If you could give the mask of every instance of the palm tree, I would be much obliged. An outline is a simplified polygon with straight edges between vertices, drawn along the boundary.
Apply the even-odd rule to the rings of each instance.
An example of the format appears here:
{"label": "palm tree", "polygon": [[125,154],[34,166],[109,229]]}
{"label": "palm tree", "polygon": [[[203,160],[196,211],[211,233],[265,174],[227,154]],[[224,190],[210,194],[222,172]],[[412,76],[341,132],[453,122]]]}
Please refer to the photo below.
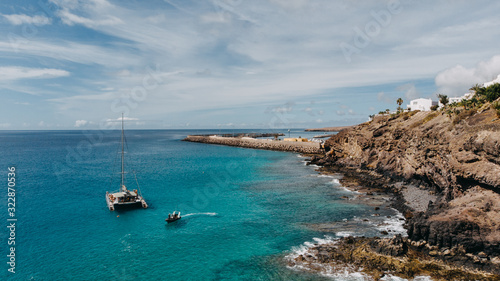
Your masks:
{"label": "palm tree", "polygon": [[398,106],[398,111],[402,110],[401,109],[401,105],[403,104],[403,99],[402,98],[398,98],[396,102],[397,102]]}
{"label": "palm tree", "polygon": [[478,99],[475,97],[474,97],[469,100],[469,101],[472,106],[473,107],[475,108],[479,103]]}
{"label": "palm tree", "polygon": [[438,94],[438,97],[441,104],[443,104],[444,107],[446,107],[447,103],[448,105],[449,100],[447,96],[446,95]]}
{"label": "palm tree", "polygon": [[474,96],[478,97],[480,99],[484,99],[485,93],[485,88],[480,85],[480,84],[476,84],[469,89],[469,90],[474,91]]}
{"label": "palm tree", "polygon": [[470,101],[466,99],[462,99],[464,100],[461,100],[459,104],[465,108],[463,109],[466,109],[467,110],[470,104]]}
{"label": "palm tree", "polygon": [[476,92],[478,92],[482,87],[481,85],[476,83],[476,84],[469,89],[470,90]]}

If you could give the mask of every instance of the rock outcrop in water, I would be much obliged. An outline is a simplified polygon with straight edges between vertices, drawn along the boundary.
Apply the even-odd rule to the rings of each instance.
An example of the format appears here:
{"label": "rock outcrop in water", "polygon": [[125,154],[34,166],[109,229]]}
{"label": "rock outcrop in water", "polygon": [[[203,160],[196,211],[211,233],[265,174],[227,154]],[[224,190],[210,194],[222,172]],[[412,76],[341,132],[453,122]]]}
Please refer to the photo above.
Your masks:
{"label": "rock outcrop in water", "polygon": [[[342,172],[349,171],[362,177],[369,178],[370,185],[390,189],[396,193],[401,200],[399,209],[404,212],[407,219],[408,238],[419,245],[426,245],[427,253],[443,260],[455,261],[479,269],[484,267],[497,272],[500,264],[500,120],[493,109],[486,105],[478,110],[472,109],[454,113],[436,112],[407,112],[391,116],[379,116],[372,121],[342,131],[325,142],[326,155],[312,158],[311,163],[323,166],[327,169]],[[450,258],[450,256],[442,253],[459,252],[469,255],[467,259]],[[427,196],[414,196],[416,191]]]}
{"label": "rock outcrop in water", "polygon": [[[416,276],[431,276],[433,280],[499,280],[500,276],[494,273],[489,273],[483,270],[469,270],[457,264],[453,265],[440,259],[423,255],[421,249],[407,239],[399,235],[390,239],[355,237],[347,237],[314,246],[299,254],[287,256],[288,265],[293,268],[303,269],[315,273],[347,272],[352,274],[362,272],[370,279],[379,280],[386,275],[395,275],[410,279]],[[445,254],[451,259],[458,258],[472,261],[472,258],[460,252],[453,252],[449,251]],[[491,265],[491,260],[486,262]]]}

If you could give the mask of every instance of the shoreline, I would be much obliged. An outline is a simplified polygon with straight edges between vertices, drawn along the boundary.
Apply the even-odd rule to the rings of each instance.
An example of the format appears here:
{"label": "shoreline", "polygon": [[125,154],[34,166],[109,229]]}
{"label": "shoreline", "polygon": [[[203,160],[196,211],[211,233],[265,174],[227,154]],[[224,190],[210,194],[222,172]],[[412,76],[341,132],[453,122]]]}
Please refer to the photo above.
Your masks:
{"label": "shoreline", "polygon": [[[392,237],[371,237],[347,235],[339,238],[329,239],[316,243],[305,242],[307,250],[302,249],[302,253],[294,252],[286,256],[288,267],[327,276],[337,271],[352,274],[361,274],[368,278],[378,280],[382,277],[388,275],[411,279],[417,277],[430,277],[434,280],[500,280],[500,259],[480,254],[476,255],[466,252],[462,247],[441,248],[419,241],[411,241],[409,237],[398,233]],[[351,191],[362,193],[366,200],[364,204],[370,205],[369,200],[377,200],[372,195],[378,195],[382,194],[390,196],[389,203],[391,207],[403,214],[403,225],[407,233],[408,229],[407,221],[416,213],[424,213],[430,205],[417,211],[407,200],[411,200],[420,195],[420,189],[412,185],[412,191],[418,194],[403,194],[402,184],[408,185],[372,171],[336,166],[317,166],[314,155],[311,159],[307,159],[307,165],[314,165],[319,167],[316,171],[323,175],[342,175],[339,180],[343,187]],[[383,236],[392,234],[380,231]]]}
{"label": "shoreline", "polygon": [[417,280],[415,278],[426,278],[422,280],[454,280],[499,280],[499,276],[489,272],[472,269],[467,269],[459,265],[454,265],[442,260],[422,255],[420,249],[412,244],[405,238],[400,235],[396,235],[392,238],[373,238],[349,236],[335,239],[312,239],[317,243],[306,242],[293,252],[285,257],[289,268],[325,276],[346,275],[354,275],[372,280],[380,280],[385,277],[391,277],[404,278],[408,280]]}
{"label": "shoreline", "polygon": [[[313,152],[296,148],[303,147],[304,143],[289,142],[293,145],[289,147],[279,146],[285,142],[278,142],[245,138],[233,138],[189,136],[184,140],[204,143],[234,146],[248,148],[293,152],[300,153],[305,157],[310,158],[305,160],[307,165],[318,165],[317,171],[324,175],[342,175],[339,181],[344,187],[350,190],[365,193],[364,197],[368,198],[375,193],[390,194],[389,205],[403,214],[405,229],[409,231],[408,221],[428,211],[432,202],[436,202],[436,196],[423,187],[404,182],[399,178],[394,178],[389,174],[385,175],[377,173],[373,170],[336,165],[324,158],[325,152],[316,148]],[[388,253],[373,251],[364,246],[373,244],[382,245],[391,249],[395,247],[405,249],[404,255],[408,255],[412,258],[403,262],[399,261],[400,268],[385,272],[381,272],[374,270],[369,274],[374,277],[389,273],[399,276],[411,276],[430,275],[441,280],[443,272],[452,272],[459,279],[474,278],[478,280],[500,280],[500,258],[481,254],[468,253],[459,247],[441,247],[420,241],[413,241],[408,238],[381,238],[377,236],[369,238],[363,237],[363,246],[377,262],[382,262],[379,256],[387,256]],[[296,260],[288,262],[296,263],[305,262],[301,265],[313,269],[319,264],[329,264],[336,261],[316,254],[326,250],[316,245],[311,248],[312,252]],[[393,264],[402,257],[393,256],[389,253],[390,258],[383,261]],[[441,268],[433,272],[426,269],[429,264],[426,260],[431,260],[431,265]],[[350,260],[342,266],[351,266],[354,262],[359,266],[363,267],[359,260]],[[360,255],[359,259],[367,261],[366,268],[370,268],[369,262],[374,261]],[[418,265],[414,273],[407,272],[408,266],[415,266]],[[334,253],[338,247],[331,244],[327,250]],[[341,238],[339,243],[353,243],[347,238]],[[380,233],[385,236],[390,233]]]}

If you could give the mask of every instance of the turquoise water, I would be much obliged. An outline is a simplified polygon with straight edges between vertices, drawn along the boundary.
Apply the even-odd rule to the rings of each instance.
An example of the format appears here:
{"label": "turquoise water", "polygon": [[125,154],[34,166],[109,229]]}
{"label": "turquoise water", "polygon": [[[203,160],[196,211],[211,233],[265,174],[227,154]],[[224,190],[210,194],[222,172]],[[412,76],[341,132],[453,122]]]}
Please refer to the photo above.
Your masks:
{"label": "turquoise water", "polygon": [[[7,225],[7,167],[14,165],[16,170],[16,274],[7,272],[8,251],[6,226],[0,233],[2,264],[1,280],[305,280],[323,280],[319,276],[302,273],[287,268],[283,257],[295,247],[314,238],[333,234],[316,231],[308,225],[367,216],[373,208],[364,205],[350,203],[340,197],[349,194],[330,178],[318,176],[313,167],[308,167],[297,154],[182,142],[182,138],[189,134],[198,132],[168,130],[126,131],[128,150],[126,157],[126,168],[136,171],[138,183],[151,208],[110,213],[105,204],[105,192],[118,189],[118,153],[120,148],[118,131],[95,131],[91,132],[71,131],[0,131],[0,165],[4,193],[1,202],[3,223]],[[183,219],[168,226],[164,220],[173,210],[182,211]],[[136,188],[133,173],[128,173],[127,180],[128,188]]]}

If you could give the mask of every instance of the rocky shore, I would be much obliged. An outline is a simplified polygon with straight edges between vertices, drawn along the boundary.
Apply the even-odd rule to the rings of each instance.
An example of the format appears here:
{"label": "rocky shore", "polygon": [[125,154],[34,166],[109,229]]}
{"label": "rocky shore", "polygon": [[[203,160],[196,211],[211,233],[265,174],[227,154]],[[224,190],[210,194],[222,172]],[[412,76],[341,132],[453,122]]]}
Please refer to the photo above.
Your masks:
{"label": "rocky shore", "polygon": [[500,120],[488,104],[478,109],[466,109],[444,112],[422,112],[416,111],[376,117],[372,121],[345,129],[326,141],[322,150],[317,143],[286,142],[247,138],[230,138],[211,136],[188,136],[185,141],[284,151],[296,152],[309,155],[309,164],[317,165],[322,173],[342,174],[340,181],[343,186],[368,194],[375,193],[389,193],[393,195],[391,206],[404,214],[407,237],[381,238],[350,237],[311,247],[303,254],[288,257],[289,266],[304,270],[321,273],[353,268],[355,272],[361,270],[377,281],[387,273],[407,278],[423,275],[430,276],[435,280],[500,280]]}
{"label": "rocky shore", "polygon": [[300,142],[278,141],[267,139],[258,139],[247,137],[231,137],[209,136],[199,136],[189,135],[183,141],[197,142],[211,144],[217,144],[231,146],[259,149],[294,152],[306,154],[318,154],[323,152],[319,143],[313,142]]}
{"label": "rocky shore", "polygon": [[[387,252],[370,251],[383,255],[406,260],[398,269],[392,269],[397,275],[411,277],[406,268],[412,264],[412,257],[419,257],[418,263],[427,260],[437,261],[433,265],[436,270],[418,269],[415,274],[428,273],[438,280],[500,280],[500,121],[493,110],[486,106],[476,111],[464,111],[455,115],[442,112],[407,112],[397,115],[378,117],[374,120],[342,131],[325,142],[325,155],[312,157],[310,163],[322,166],[321,170],[326,173],[341,173],[346,175],[342,183],[348,186],[363,186],[395,193],[393,205],[405,215],[408,237],[397,240],[371,238],[358,243],[394,243],[406,250],[395,255]],[[355,256],[344,262],[370,268],[371,261],[364,256]],[[338,256],[327,258],[316,255],[309,255],[319,264],[339,263]],[[454,268],[451,272],[438,269],[440,262],[443,266]],[[336,246],[320,246],[335,252]],[[293,263],[307,261],[307,257],[303,257]],[[376,265],[385,264],[379,259]],[[383,259],[394,265],[394,261]],[[316,251],[326,251],[322,248]]]}
{"label": "rocky shore", "polygon": [[[400,235],[390,238],[346,237],[324,243],[318,243],[301,253],[287,256],[288,265],[293,268],[321,274],[336,272],[346,272],[352,274],[363,274],[364,279],[379,280],[384,277],[391,275],[409,279],[419,276],[425,276],[430,277],[434,280],[500,280],[500,275],[483,270],[465,268],[458,263],[451,263],[433,253],[433,257],[422,252],[429,251],[432,247],[413,242]],[[472,263],[474,258],[469,256],[462,250],[452,251],[448,250],[444,253],[438,253],[450,259],[471,260]],[[484,262],[490,265],[494,262],[488,261]]]}

